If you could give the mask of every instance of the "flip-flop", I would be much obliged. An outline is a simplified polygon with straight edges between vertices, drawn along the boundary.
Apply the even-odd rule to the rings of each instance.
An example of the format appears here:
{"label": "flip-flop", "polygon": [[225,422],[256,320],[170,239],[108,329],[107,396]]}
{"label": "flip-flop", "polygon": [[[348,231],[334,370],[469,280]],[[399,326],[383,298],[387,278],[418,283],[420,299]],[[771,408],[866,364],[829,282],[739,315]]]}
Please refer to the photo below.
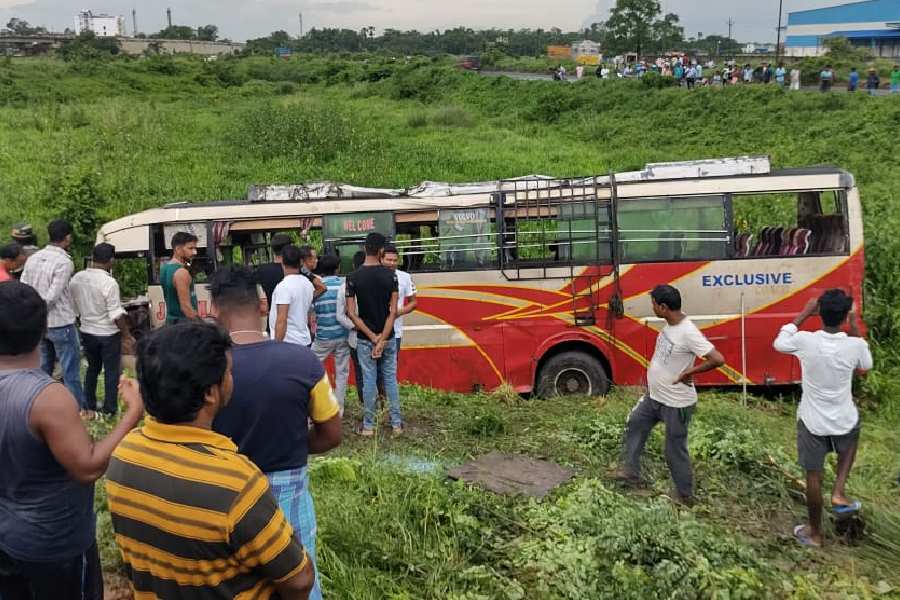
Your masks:
{"label": "flip-flop", "polygon": [[840,515],[849,514],[857,512],[861,509],[861,502],[857,500],[849,504],[842,504],[832,505],[832,511],[836,514]]}
{"label": "flip-flop", "polygon": [[804,533],[804,530],[807,526],[802,524],[794,527],[793,532],[795,538],[800,544],[804,546],[817,548],[822,545],[813,541],[808,534]]}

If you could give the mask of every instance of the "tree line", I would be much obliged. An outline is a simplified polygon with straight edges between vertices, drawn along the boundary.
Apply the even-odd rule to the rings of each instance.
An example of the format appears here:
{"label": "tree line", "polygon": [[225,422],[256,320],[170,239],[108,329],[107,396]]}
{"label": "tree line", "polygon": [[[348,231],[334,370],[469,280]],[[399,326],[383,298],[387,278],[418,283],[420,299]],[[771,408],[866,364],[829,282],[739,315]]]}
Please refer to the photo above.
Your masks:
{"label": "tree line", "polygon": [[[463,55],[497,52],[514,56],[542,56],[550,45],[568,45],[584,39],[598,43],[605,54],[612,55],[634,52],[640,55],[663,53],[669,51],[703,51],[710,55],[735,54],[741,50],[736,40],[713,34],[702,39],[686,38],[678,15],[674,13],[663,14],[659,0],[617,0],[607,19],[598,21],[579,31],[565,32],[558,28],[542,29],[505,29],[495,28],[478,30],[467,27],[428,31],[387,29],[377,36],[374,27],[364,27],[358,30],[343,28],[314,28],[301,37],[295,37],[282,30],[276,31],[265,37],[247,40],[247,53],[270,55],[278,48],[286,48],[298,53],[381,52],[410,55],[446,54]],[[153,34],[137,36],[153,38],[214,41],[218,39],[218,26],[210,24],[197,28],[181,25],[173,25]],[[22,19],[13,18],[7,26],[7,30],[22,34],[45,33],[46,28],[32,26]]]}
{"label": "tree line", "polygon": [[424,54],[447,54],[464,55],[497,51],[513,56],[542,56],[550,45],[568,45],[584,39],[599,43],[605,54],[620,54],[635,52],[642,55],[677,50],[698,50],[711,54],[733,54],[740,51],[740,45],[734,40],[724,36],[708,36],[702,39],[686,38],[678,15],[673,13],[663,14],[659,0],[618,0],[606,20],[593,23],[582,30],[565,32],[557,28],[543,29],[502,29],[496,28],[477,30],[466,27],[429,31],[386,29],[376,37],[374,27],[365,27],[358,30],[343,28],[314,28],[301,37],[293,37],[285,31],[276,31],[265,37],[248,40],[247,51],[256,54],[272,54],[277,47],[303,53],[360,52],[386,52],[409,55]]}

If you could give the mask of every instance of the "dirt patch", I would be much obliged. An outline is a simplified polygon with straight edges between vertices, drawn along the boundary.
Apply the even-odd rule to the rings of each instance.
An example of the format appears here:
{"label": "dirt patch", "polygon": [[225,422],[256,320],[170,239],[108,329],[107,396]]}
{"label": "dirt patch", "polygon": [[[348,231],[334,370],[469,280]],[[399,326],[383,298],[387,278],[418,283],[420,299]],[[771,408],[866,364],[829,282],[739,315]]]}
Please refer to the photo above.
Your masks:
{"label": "dirt patch", "polygon": [[134,596],[129,581],[124,577],[115,573],[104,573],[104,600],[133,600]]}

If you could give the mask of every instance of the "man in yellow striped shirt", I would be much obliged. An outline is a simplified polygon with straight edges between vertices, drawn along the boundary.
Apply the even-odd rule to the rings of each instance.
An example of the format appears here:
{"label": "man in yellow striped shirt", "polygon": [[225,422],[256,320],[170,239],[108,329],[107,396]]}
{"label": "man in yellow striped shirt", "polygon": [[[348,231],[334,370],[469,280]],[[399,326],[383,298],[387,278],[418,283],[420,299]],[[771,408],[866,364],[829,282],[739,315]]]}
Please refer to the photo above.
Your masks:
{"label": "man in yellow striped shirt", "polygon": [[305,551],[270,492],[268,480],[255,465],[239,453],[231,440],[210,430],[215,415],[229,402],[232,389],[230,338],[215,325],[187,322],[157,331],[141,343],[137,365],[139,384],[149,417],[144,426],[131,432],[114,452],[108,472],[107,492],[112,522],[136,599],[267,599],[277,594],[282,600],[307,598],[313,583],[313,571]]}

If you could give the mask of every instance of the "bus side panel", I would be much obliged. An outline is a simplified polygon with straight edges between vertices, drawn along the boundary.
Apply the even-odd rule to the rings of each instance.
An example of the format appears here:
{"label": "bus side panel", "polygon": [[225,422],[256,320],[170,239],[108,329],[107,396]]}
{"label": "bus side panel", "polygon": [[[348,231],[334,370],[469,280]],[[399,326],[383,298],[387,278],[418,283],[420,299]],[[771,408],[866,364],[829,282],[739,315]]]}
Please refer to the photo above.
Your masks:
{"label": "bus side panel", "polygon": [[[810,299],[817,297],[827,289],[840,288],[851,294],[860,306],[861,301],[864,257],[861,248],[851,256],[785,257],[735,261],[718,261],[707,263],[688,275],[672,282],[681,291],[684,310],[704,333],[725,356],[726,364],[723,368],[697,378],[698,384],[742,384],[743,364],[746,356],[746,374],[749,384],[780,384],[797,382],[800,374],[795,360],[775,351],[772,344],[782,326],[792,321]],[[647,324],[646,334],[654,339],[664,323],[651,315],[649,298],[635,297],[626,301],[627,314]],[[805,324],[804,329],[814,330],[822,326],[820,320],[814,317]],[[648,359],[652,354],[653,346],[648,339],[645,343]],[[744,316],[742,344],[742,310]],[[641,343],[635,338],[632,345]]]}

